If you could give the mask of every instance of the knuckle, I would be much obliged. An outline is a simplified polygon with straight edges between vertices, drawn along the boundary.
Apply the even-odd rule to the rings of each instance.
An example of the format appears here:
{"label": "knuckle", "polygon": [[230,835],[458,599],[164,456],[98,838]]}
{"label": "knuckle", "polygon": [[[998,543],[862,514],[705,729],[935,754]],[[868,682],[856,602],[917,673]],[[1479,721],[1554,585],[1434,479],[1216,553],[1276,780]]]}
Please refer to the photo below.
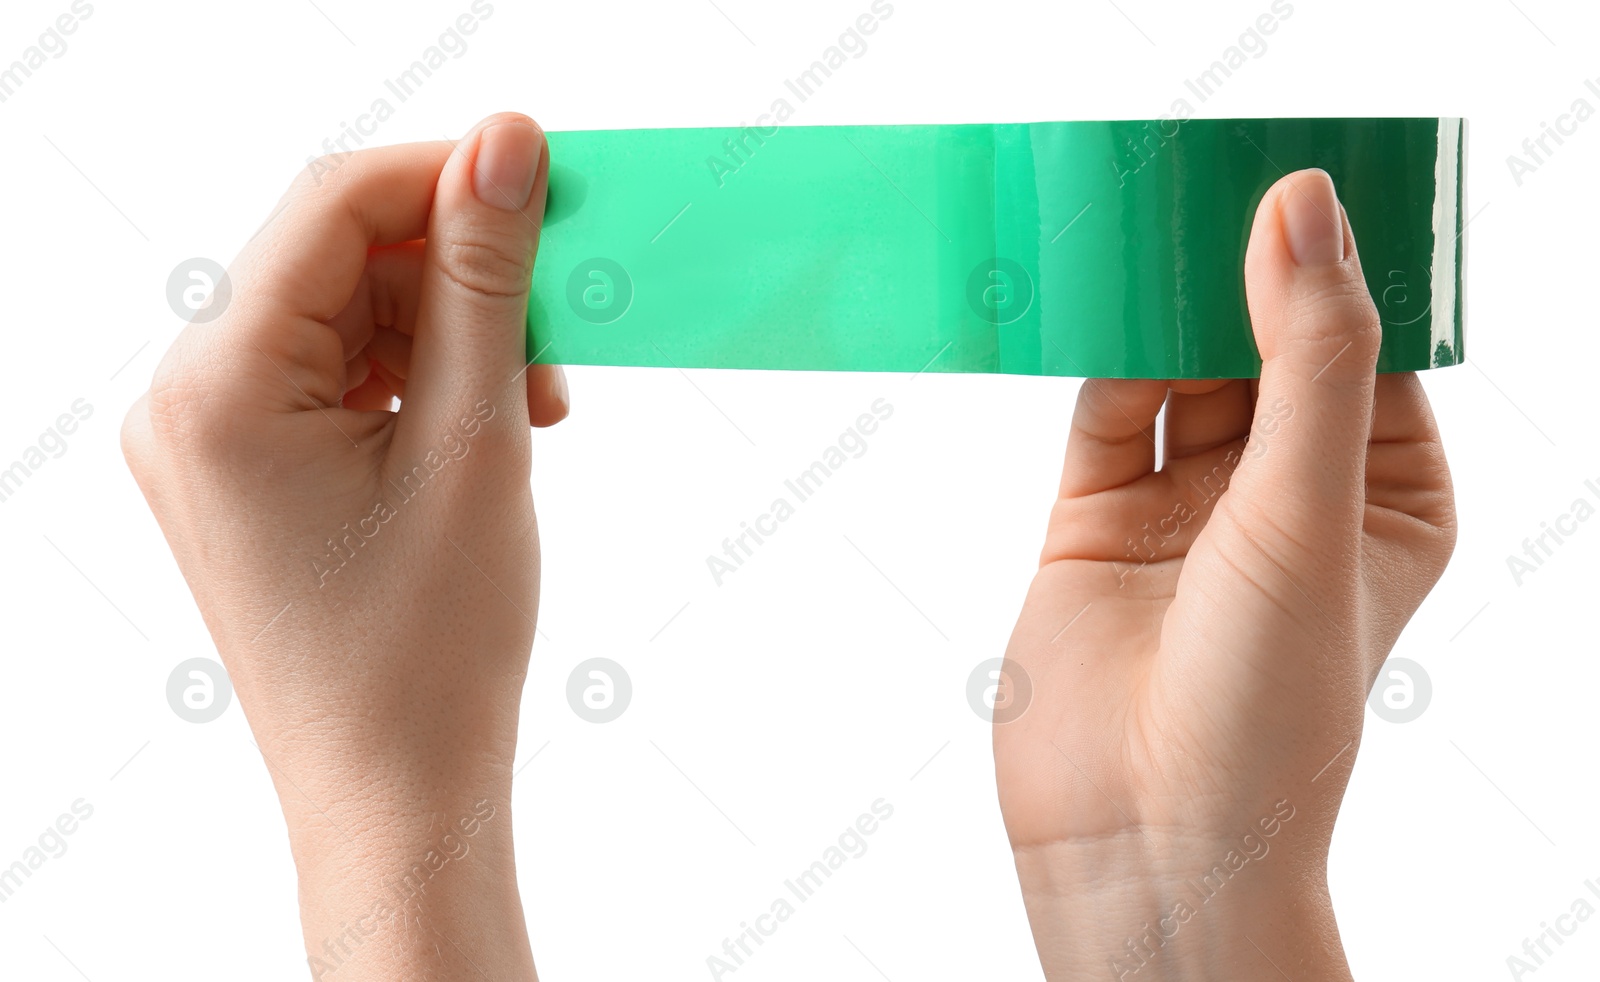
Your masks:
{"label": "knuckle", "polygon": [[317,157],[309,159],[306,165],[296,176],[291,188],[303,193],[338,184],[342,170],[354,155],[347,153],[326,153]]}
{"label": "knuckle", "polygon": [[493,300],[524,297],[528,292],[533,268],[533,256],[524,236],[514,232],[490,232],[486,230],[474,230],[470,236],[446,239],[436,253],[436,263],[442,273],[464,292]]}
{"label": "knuckle", "polygon": [[212,454],[235,444],[239,435],[236,415],[223,410],[215,387],[191,376],[157,377],[147,398],[147,418],[144,422],[154,443],[163,449]]}
{"label": "knuckle", "polygon": [[[1143,399],[1140,390],[1130,390],[1130,380],[1088,379],[1079,390],[1079,405],[1074,417],[1075,430],[1096,443],[1106,446],[1118,446],[1138,440],[1149,440],[1145,428],[1134,420],[1143,417],[1142,407]],[[1166,388],[1162,384],[1160,398],[1164,398]],[[1120,395],[1112,392],[1112,386],[1118,386]],[[1151,384],[1140,380],[1139,385]]]}
{"label": "knuckle", "polygon": [[351,178],[350,171],[359,169],[359,165],[350,163],[355,153],[327,154],[314,158],[308,158],[306,164],[297,171],[262,227],[263,230],[277,222],[283,214],[308,209],[324,211],[342,204]]}
{"label": "knuckle", "polygon": [[365,220],[351,208],[351,194],[363,181],[363,172],[370,171],[370,162],[358,151],[328,154],[312,159],[297,174],[285,195],[280,208],[285,211],[293,207],[307,207],[323,212],[332,212],[350,217],[360,225]]}
{"label": "knuckle", "polygon": [[1290,337],[1301,344],[1350,346],[1350,354],[1375,358],[1382,339],[1382,328],[1378,312],[1365,283],[1358,274],[1334,276],[1296,291],[1287,299],[1284,312],[1287,323],[1291,326]]}
{"label": "knuckle", "polygon": [[124,417],[120,431],[120,447],[127,465],[137,480],[141,482],[148,465],[148,450],[150,422],[150,397],[147,393],[135,402]]}
{"label": "knuckle", "polygon": [[1303,334],[1329,337],[1353,333],[1376,332],[1379,328],[1378,314],[1364,281],[1355,276],[1340,275],[1316,281],[1295,292],[1287,299],[1286,312],[1289,318],[1300,327]]}

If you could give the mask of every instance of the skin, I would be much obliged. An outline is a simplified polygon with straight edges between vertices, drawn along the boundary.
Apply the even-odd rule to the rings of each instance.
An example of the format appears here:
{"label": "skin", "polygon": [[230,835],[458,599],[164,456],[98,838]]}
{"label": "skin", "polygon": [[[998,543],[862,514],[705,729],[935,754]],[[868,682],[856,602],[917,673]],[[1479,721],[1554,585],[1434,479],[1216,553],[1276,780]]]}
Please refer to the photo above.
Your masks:
{"label": "skin", "polygon": [[[528,427],[559,422],[570,402],[560,369],[524,365],[524,319],[549,170],[543,134],[529,118],[502,113],[456,141],[371,150],[315,162],[230,268],[233,300],[219,319],[185,329],[123,425],[124,450],[214,637],[281,799],[297,870],[311,976],[341,980],[535,978],[515,877],[510,796],[519,702],[535,632],[540,567]],[[1049,979],[1349,979],[1325,882],[1328,841],[1361,728],[1364,697],[1396,636],[1441,572],[1455,541],[1452,490],[1430,411],[1414,375],[1373,376],[1380,330],[1345,216],[1321,172],[1298,172],[1269,191],[1257,215],[1245,268],[1252,320],[1265,364],[1260,382],[1090,381],[1083,388],[1040,567],[1011,641],[1003,694],[1027,711],[997,714],[995,749],[1001,804],[1042,962]],[[1166,404],[1166,457],[1158,471],[1150,433]],[[1203,902],[1193,883],[1220,866],[1225,883]],[[1176,900],[1197,908],[1176,920]]]}
{"label": "skin", "polygon": [[531,424],[552,425],[568,413],[567,384],[558,369],[524,366],[524,319],[549,170],[544,135],[528,117],[504,114],[487,119],[461,140],[370,150],[314,163],[230,269],[234,298],[220,319],[186,328],[123,424],[124,453],[171,546],[222,657],[279,794],[298,871],[305,942],[314,979],[534,979],[534,968],[515,879],[510,796],[519,702],[535,632],[540,564],[537,528],[530,488]]}
{"label": "skin", "polygon": [[[1431,411],[1415,374],[1374,374],[1382,328],[1360,271],[1353,232],[1325,172],[1288,174],[1267,193],[1255,216],[1244,270],[1251,320],[1264,365],[1260,379],[1189,382],[1090,380],[1081,390],[1040,563],[1009,645],[993,737],[1000,801],[1041,961],[1048,979],[1227,980],[1349,980],[1325,879],[1330,837],[1361,734],[1366,696],[1401,630],[1441,574],[1455,542],[1455,515],[1450,478]],[[1158,466],[1152,434],[1165,405],[1164,455]]]}

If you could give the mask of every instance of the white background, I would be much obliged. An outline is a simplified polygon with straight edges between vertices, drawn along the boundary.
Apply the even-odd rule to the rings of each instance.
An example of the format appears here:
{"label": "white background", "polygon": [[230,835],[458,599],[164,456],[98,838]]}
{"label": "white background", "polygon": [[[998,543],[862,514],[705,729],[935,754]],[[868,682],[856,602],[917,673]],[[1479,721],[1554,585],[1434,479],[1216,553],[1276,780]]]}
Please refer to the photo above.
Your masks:
{"label": "white background", "polygon": [[[895,815],[734,977],[739,980],[1039,978],[993,790],[988,727],[966,704],[965,679],[978,662],[1001,654],[1035,560],[1078,382],[1057,378],[689,372],[572,368],[573,417],[534,439],[545,568],[541,631],[525,696],[515,806],[521,885],[542,977],[708,979],[705,960],[881,796]],[[79,397],[95,412],[1,509],[0,865],[9,865],[78,797],[95,813],[0,909],[0,978],[36,980],[306,978],[289,853],[276,801],[237,704],[209,725],[180,721],[163,692],[178,661],[216,654],[159,532],[120,459],[117,427],[181,325],[164,298],[168,273],[194,255],[229,261],[299,169],[470,5],[464,0],[121,4],[99,0],[67,47],[0,106],[0,285],[5,305],[0,465],[15,459]],[[1333,848],[1331,885],[1358,979],[1507,979],[1506,959],[1600,877],[1593,816],[1600,673],[1594,658],[1599,519],[1588,523],[1518,587],[1505,560],[1600,482],[1591,397],[1600,118],[1588,122],[1519,186],[1505,160],[1581,96],[1600,69],[1594,7],[1543,0],[1434,4],[1300,0],[1266,47],[1202,105],[1184,88],[1269,7],[1264,0],[1168,5],[1149,0],[931,5],[899,0],[863,55],[841,68],[791,122],[821,124],[1155,117],[1183,95],[1201,116],[1460,115],[1469,117],[1469,365],[1426,374],[1455,476],[1463,530],[1454,561],[1394,652],[1426,666],[1435,694],[1422,718],[1399,726],[1371,716]],[[392,143],[458,135],[491,110],[522,109],[554,129],[731,124],[752,120],[869,6],[866,0],[770,5],[744,0],[519,5],[499,0],[480,30],[372,139]],[[704,562],[880,396],[896,411],[843,470],[719,589]],[[579,721],[563,695],[571,667],[595,655],[616,659],[633,677],[633,706],[606,726]],[[9,63],[69,6],[67,0],[8,0],[0,11],[0,63]],[[1593,979],[1600,963],[1600,917],[1559,948],[1537,981]]]}

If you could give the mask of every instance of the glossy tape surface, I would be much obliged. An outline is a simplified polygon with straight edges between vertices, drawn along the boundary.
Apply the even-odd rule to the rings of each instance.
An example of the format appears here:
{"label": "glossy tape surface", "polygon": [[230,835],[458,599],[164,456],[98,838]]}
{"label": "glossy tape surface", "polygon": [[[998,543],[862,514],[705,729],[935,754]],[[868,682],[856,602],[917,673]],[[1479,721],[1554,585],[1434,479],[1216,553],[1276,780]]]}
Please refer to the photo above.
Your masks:
{"label": "glossy tape surface", "polygon": [[550,192],[530,301],[528,357],[544,363],[711,368],[984,373],[1129,378],[1253,377],[1260,373],[1243,288],[1243,259],[1254,212],[1269,186],[1286,172],[1315,166],[1330,172],[1357,236],[1363,269],[1384,326],[1379,371],[1408,371],[1461,363],[1463,356],[1463,121],[1455,118],[1328,118],[636,130],[552,132]]}

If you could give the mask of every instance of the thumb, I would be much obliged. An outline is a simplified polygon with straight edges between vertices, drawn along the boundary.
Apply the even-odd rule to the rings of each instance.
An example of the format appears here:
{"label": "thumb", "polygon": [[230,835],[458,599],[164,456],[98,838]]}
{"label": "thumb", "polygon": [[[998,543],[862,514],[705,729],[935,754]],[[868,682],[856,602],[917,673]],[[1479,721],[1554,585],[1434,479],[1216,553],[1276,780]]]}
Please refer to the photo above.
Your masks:
{"label": "thumb", "polygon": [[1363,277],[1349,221],[1327,172],[1312,168],[1284,176],[1268,191],[1256,213],[1245,260],[1245,283],[1253,332],[1263,361],[1254,425],[1231,489],[1245,507],[1239,517],[1255,516],[1293,543],[1315,549],[1329,542],[1328,536],[1360,529],[1364,510],[1366,449],[1369,436],[1382,325]]}
{"label": "thumb", "polygon": [[458,143],[440,175],[434,196],[424,251],[412,362],[396,440],[405,441],[408,428],[426,441],[435,427],[448,424],[485,399],[503,421],[527,421],[528,386],[523,377],[527,310],[534,256],[540,233],[547,185],[548,155],[544,133],[531,118],[507,112],[487,118]]}

